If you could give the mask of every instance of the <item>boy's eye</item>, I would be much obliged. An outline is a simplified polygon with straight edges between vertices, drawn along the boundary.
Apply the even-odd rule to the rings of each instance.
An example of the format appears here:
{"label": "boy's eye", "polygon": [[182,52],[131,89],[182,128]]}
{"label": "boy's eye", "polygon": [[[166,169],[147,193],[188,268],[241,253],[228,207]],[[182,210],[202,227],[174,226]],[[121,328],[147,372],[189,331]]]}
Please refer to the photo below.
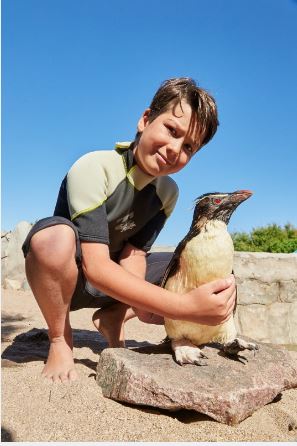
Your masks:
{"label": "boy's eye", "polygon": [[177,132],[175,128],[171,126],[167,125],[167,128],[171,135],[172,134],[174,136],[178,135],[177,134]]}
{"label": "boy's eye", "polygon": [[185,150],[191,154],[195,153],[194,152],[194,148],[189,144],[185,144]]}

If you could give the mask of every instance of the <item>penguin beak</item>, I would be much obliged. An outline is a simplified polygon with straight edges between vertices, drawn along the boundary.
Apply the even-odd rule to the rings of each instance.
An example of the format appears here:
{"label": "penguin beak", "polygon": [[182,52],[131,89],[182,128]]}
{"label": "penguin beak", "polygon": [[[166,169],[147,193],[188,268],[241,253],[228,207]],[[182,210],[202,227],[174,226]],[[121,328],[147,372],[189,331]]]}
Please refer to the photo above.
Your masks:
{"label": "penguin beak", "polygon": [[253,192],[249,190],[238,190],[240,191],[235,191],[231,196],[231,201],[236,203],[239,204],[244,201],[246,200],[253,195]]}
{"label": "penguin beak", "polygon": [[253,193],[249,190],[240,190],[229,194],[227,199],[218,210],[214,215],[214,217],[225,222],[227,225],[229,221],[231,216],[235,210],[241,203],[249,198],[252,194]]}

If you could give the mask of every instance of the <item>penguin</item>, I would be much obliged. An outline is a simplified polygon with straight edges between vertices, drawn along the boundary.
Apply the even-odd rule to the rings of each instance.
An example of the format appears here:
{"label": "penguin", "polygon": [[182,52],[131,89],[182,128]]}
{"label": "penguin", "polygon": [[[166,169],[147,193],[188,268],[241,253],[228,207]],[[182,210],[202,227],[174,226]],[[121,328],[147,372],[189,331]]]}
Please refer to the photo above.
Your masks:
{"label": "penguin", "polygon": [[[174,252],[173,256],[165,271],[161,286],[173,292],[184,293],[203,284],[216,279],[224,278],[233,272],[234,245],[227,228],[231,215],[240,204],[251,196],[252,192],[248,190],[239,190],[231,193],[224,193],[216,192],[204,194],[196,199],[192,223],[187,234],[178,245]],[[237,356],[239,352],[246,349],[254,351],[258,350],[257,344],[238,338],[234,321],[233,314],[227,321],[219,325],[209,326],[191,322],[164,318],[164,323],[167,336],[171,341],[171,347],[174,353],[176,362],[181,365],[192,364],[203,366],[207,365],[207,358],[199,348],[202,344],[211,343],[218,343],[225,354],[232,356]]]}

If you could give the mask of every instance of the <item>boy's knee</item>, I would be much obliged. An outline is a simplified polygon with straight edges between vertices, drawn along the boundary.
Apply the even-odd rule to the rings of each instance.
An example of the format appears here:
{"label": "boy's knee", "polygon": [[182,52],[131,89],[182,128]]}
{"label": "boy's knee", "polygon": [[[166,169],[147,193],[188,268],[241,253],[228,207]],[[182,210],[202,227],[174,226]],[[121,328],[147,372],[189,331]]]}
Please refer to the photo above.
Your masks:
{"label": "boy's knee", "polygon": [[145,323],[149,323],[149,321],[151,317],[151,313],[139,309],[133,308],[134,312],[135,312],[136,316],[140,321]]}
{"label": "boy's knee", "polygon": [[28,259],[33,258],[39,263],[44,264],[49,266],[52,265],[59,268],[71,259],[75,257],[75,253],[76,245],[74,232],[71,227],[64,225],[55,225],[42,230],[33,235],[30,242],[30,247]]}

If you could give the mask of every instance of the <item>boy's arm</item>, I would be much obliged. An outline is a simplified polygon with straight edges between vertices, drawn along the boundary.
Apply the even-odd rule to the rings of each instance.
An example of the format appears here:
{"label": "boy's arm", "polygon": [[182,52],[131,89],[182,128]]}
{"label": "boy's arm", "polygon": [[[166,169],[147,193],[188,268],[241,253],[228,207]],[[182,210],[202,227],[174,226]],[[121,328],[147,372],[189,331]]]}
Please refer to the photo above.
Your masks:
{"label": "boy's arm", "polygon": [[82,265],[84,273],[88,281],[95,287],[101,290],[105,293],[133,307],[152,313],[172,319],[186,320],[203,324],[212,325],[216,325],[221,323],[228,319],[232,313],[235,302],[235,285],[234,278],[217,280],[203,285],[185,294],[181,295],[164,289],[149,283],[126,270],[121,266],[110,259],[108,246],[103,244],[98,243],[82,242]]}
{"label": "boy's arm", "polygon": [[[126,270],[138,277],[144,279],[146,274],[147,264],[146,257],[147,253],[129,243],[127,243],[124,247],[120,255],[119,264]],[[151,313],[145,311],[135,307],[133,307],[134,312],[141,321],[160,325],[164,325],[164,317]]]}
{"label": "boy's arm", "polygon": [[146,272],[146,252],[141,249],[137,248],[128,242],[124,247],[119,257],[119,263],[125,270],[130,272],[138,277],[144,279]]}

